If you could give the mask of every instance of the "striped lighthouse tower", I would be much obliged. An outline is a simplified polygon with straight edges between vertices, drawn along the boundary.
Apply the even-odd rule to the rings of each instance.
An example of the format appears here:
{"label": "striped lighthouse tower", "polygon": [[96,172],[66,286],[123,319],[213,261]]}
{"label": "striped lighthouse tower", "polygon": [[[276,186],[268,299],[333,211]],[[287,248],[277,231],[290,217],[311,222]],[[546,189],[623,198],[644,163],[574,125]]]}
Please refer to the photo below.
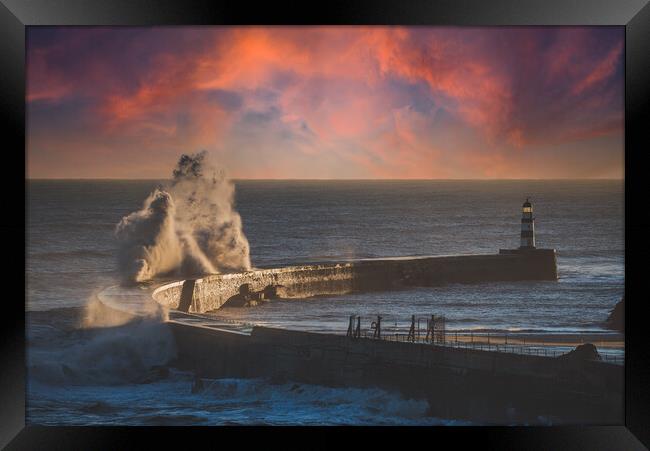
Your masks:
{"label": "striped lighthouse tower", "polygon": [[534,221],[532,205],[527,198],[522,207],[521,232],[521,242],[520,249],[535,249]]}

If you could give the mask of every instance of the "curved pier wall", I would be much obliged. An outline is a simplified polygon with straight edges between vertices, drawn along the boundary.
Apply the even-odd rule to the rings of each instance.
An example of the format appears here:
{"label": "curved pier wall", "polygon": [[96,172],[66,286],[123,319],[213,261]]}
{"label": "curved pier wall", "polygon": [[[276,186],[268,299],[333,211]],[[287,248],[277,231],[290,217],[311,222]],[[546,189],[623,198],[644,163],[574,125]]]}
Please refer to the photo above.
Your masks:
{"label": "curved pier wall", "polygon": [[466,419],[483,423],[512,424],[540,424],[542,417],[552,418],[555,424],[619,424],[623,419],[623,367],[606,363],[455,348],[428,344],[407,343],[269,328],[255,326],[250,335],[171,321],[170,325],[177,343],[178,357],[174,363],[178,368],[191,370],[209,378],[240,377],[250,378],[265,377],[275,380],[344,387],[379,387],[398,390],[408,397],[428,399],[432,416]]}
{"label": "curved pier wall", "polygon": [[153,296],[156,301],[171,308],[200,313],[218,309],[239,296],[243,289],[260,296],[269,297],[269,293],[280,298],[302,298],[319,295],[339,295],[355,292],[382,291],[414,286],[433,286],[449,283],[458,283],[527,280],[557,280],[555,249],[539,249],[531,251],[517,251],[503,250],[498,254],[455,256],[421,257],[363,260],[344,263],[323,264],[255,270],[241,273],[213,275],[190,281],[194,284],[190,299],[186,290],[186,298],[182,300],[183,281],[163,285],[154,291]]}

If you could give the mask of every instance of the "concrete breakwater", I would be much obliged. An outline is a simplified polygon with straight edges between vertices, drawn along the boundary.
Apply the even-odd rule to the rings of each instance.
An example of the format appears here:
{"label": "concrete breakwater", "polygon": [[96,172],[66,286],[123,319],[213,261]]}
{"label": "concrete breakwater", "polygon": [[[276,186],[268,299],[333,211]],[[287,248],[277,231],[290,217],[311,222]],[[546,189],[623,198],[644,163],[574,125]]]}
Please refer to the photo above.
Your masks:
{"label": "concrete breakwater", "polygon": [[[556,358],[457,348],[429,343],[409,343],[253,326],[245,331],[192,321],[196,316],[177,312],[169,323],[175,338],[178,356],[172,365],[193,371],[200,377],[217,378],[267,378],[271,381],[349,387],[378,387],[401,392],[406,397],[427,399],[431,416],[496,424],[620,424],[623,419],[623,367],[587,359],[577,353]],[[361,260],[351,262],[264,269],[175,282],[155,289],[153,296],[157,302],[182,311],[199,313],[214,310],[251,295],[292,298],[454,283],[525,280],[557,280],[555,250],[536,250],[504,251],[494,255],[448,256]]]}
{"label": "concrete breakwater", "polygon": [[160,304],[186,312],[202,313],[230,305],[251,305],[250,301],[272,298],[302,298],[320,295],[337,295],[356,292],[391,290],[414,286],[433,286],[449,283],[463,283],[522,280],[557,280],[556,254],[554,249],[534,249],[530,250],[501,250],[499,254],[392,258],[360,260],[342,263],[331,263],[263,269],[231,274],[220,274],[166,284],[156,289],[153,294],[154,299]]}
{"label": "concrete breakwater", "polygon": [[572,424],[620,424],[623,419],[623,367],[567,356],[555,358],[452,348],[430,344],[415,344],[259,327],[254,327],[250,334],[193,325],[178,321],[169,321],[177,343],[178,355],[175,366],[192,370],[202,377],[216,378],[235,377],[264,377],[274,381],[350,387],[377,387],[400,391],[404,396],[429,400],[430,415],[453,419],[466,419],[480,423],[507,424]]}

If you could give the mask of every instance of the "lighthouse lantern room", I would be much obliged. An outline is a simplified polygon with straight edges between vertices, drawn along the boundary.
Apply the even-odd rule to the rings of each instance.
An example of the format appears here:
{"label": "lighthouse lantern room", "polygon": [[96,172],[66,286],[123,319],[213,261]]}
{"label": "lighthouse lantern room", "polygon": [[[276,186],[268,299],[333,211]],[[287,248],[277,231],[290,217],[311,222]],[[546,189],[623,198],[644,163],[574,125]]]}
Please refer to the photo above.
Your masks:
{"label": "lighthouse lantern room", "polygon": [[532,205],[527,198],[522,207],[521,232],[521,242],[520,249],[535,249],[535,238],[534,225],[533,210]]}

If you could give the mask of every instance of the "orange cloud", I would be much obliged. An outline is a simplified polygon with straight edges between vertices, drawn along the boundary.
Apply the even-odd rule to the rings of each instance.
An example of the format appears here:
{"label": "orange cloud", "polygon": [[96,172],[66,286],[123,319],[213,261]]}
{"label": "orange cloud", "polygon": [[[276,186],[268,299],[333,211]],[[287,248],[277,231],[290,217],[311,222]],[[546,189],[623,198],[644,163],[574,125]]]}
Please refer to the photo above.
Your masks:
{"label": "orange cloud", "polygon": [[[620,87],[593,95],[594,87],[608,87],[620,64],[623,44],[617,40],[604,55],[590,49],[597,37],[592,30],[474,29],[408,27],[218,27],[195,29],[190,36],[166,28],[135,33],[113,45],[110,37],[123,36],[121,29],[107,29],[93,35],[94,44],[83,48],[78,29],[63,33],[67,40],[29,49],[27,101],[45,100],[62,108],[47,113],[57,118],[57,133],[49,132],[49,140],[64,133],[60,125],[71,124],[68,133],[77,133],[82,118],[89,142],[74,141],[76,153],[95,148],[140,151],[155,157],[155,153],[207,149],[219,153],[238,176],[253,175],[300,177],[301,170],[322,166],[334,174],[338,164],[342,172],[377,177],[504,177],[516,168],[509,152],[542,152],[545,145],[596,139],[622,132],[622,106],[617,103]],[[46,140],[49,124],[44,113],[32,120],[30,145],[45,149],[62,149]],[[73,106],[72,98],[85,98],[83,106]],[[263,153],[280,155],[276,158],[254,158]],[[80,54],[72,59],[71,48]],[[580,103],[570,96],[580,94]],[[158,44],[156,38],[168,39]]]}

